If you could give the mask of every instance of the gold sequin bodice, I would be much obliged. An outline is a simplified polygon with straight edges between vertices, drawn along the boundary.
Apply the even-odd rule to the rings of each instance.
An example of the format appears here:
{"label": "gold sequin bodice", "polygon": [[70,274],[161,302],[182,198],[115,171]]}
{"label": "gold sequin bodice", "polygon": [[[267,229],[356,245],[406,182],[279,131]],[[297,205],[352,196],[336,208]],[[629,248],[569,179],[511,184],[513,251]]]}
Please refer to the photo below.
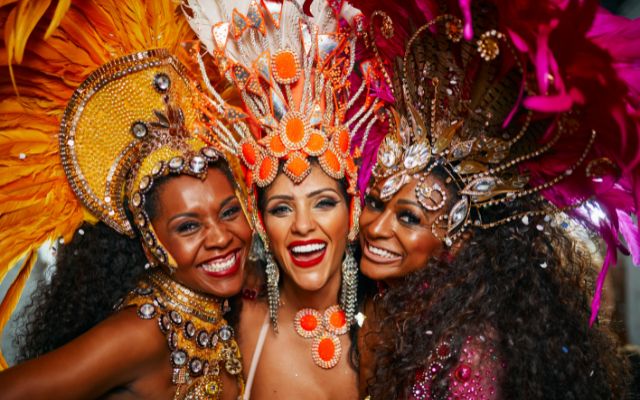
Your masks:
{"label": "gold sequin bodice", "polygon": [[128,294],[119,309],[136,305],[138,316],[143,319],[157,319],[159,328],[166,337],[170,353],[170,362],[173,368],[172,381],[177,387],[174,399],[209,399],[216,400],[221,398],[223,387],[220,375],[224,369],[231,375],[236,377],[240,395],[244,390],[244,384],[240,351],[234,336],[233,328],[228,325],[222,314],[222,303],[220,299],[197,293],[175,281],[161,271],[154,271],[145,277],[132,292]]}

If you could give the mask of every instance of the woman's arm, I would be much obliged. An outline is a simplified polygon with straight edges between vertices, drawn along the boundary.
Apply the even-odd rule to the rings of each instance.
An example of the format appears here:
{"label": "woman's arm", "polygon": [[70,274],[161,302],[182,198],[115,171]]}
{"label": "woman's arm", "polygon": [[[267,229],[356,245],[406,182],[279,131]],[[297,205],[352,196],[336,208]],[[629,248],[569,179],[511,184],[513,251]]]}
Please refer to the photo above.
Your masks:
{"label": "woman's arm", "polygon": [[142,320],[137,317],[135,308],[128,308],[115,314],[71,342],[37,359],[31,360],[0,373],[0,386],[2,390],[2,399],[8,400],[15,399],[82,399],[98,397],[113,388],[126,385],[134,381],[159,362],[166,362],[166,344],[155,320]]}

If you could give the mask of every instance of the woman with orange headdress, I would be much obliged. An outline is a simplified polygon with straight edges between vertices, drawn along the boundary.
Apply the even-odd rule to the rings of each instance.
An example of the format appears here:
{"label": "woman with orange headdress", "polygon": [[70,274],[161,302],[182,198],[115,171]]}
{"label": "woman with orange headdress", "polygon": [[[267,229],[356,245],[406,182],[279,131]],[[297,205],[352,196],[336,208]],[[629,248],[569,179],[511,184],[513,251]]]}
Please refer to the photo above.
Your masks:
{"label": "woman with orange headdress", "polygon": [[[253,230],[243,214],[245,195],[233,174],[238,163],[226,153],[213,134],[224,125],[206,109],[207,102],[188,69],[173,54],[183,54],[181,43],[194,37],[172,1],[144,4],[139,2],[61,3],[53,10],[31,1],[0,9],[5,33],[2,92],[6,97],[2,104],[2,207],[0,216],[3,275],[20,256],[27,254],[17,278],[2,303],[3,323],[34,263],[34,250],[46,239],[64,238],[51,283],[41,282],[26,313],[21,364],[0,373],[1,398],[138,398],[235,399],[244,392],[241,358],[233,327],[238,311],[234,303],[230,314],[225,300],[241,290]],[[25,30],[35,29],[25,48]],[[40,38],[49,24],[45,39]]]}
{"label": "woman with orange headdress", "polygon": [[[357,308],[357,268],[351,243],[356,239],[359,199],[356,190],[356,169],[351,153],[351,137],[356,132],[370,130],[377,121],[378,103],[371,99],[367,68],[359,68],[364,78],[360,86],[350,87],[349,82],[356,65],[356,44],[362,36],[360,13],[346,2],[258,1],[185,1],[187,18],[219,68],[240,91],[246,110],[227,137],[242,159],[251,193],[253,218],[264,249],[261,260],[265,263],[267,300],[245,301],[240,321],[239,342],[243,353],[247,354],[245,368],[248,372],[246,397],[261,398],[351,399],[356,397],[356,374],[348,359],[352,343],[349,335]],[[218,101],[220,110],[228,109],[224,102]]]}

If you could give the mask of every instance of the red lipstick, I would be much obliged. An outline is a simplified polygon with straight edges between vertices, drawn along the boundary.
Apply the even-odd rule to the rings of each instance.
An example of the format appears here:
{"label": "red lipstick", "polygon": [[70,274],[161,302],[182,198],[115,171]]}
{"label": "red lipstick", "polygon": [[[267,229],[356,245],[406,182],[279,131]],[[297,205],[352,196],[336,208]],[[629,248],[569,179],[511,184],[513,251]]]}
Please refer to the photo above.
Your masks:
{"label": "red lipstick", "polygon": [[[289,244],[288,249],[291,260],[296,266],[303,268],[310,268],[320,263],[326,254],[327,244],[324,240],[313,239],[315,240],[295,241]],[[294,251],[295,248],[299,251]]]}

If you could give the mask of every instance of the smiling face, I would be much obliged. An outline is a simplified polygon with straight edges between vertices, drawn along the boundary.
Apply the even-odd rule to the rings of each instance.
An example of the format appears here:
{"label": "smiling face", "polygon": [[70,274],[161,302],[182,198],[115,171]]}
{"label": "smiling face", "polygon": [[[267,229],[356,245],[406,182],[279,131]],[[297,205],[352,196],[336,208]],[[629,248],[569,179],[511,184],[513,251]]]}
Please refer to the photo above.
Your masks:
{"label": "smiling face", "polygon": [[318,166],[314,164],[310,173],[301,183],[296,185],[284,174],[279,175],[264,193],[262,213],[266,232],[271,244],[274,256],[284,273],[298,288],[308,291],[317,291],[326,286],[328,282],[337,280],[339,286],[340,268],[347,243],[349,216],[347,203],[339,182],[325,174]]}
{"label": "smiling face", "polygon": [[229,180],[224,172],[216,168],[209,168],[205,181],[185,174],[170,178],[158,187],[156,211],[151,219],[152,224],[159,240],[176,261],[177,269],[173,275],[174,279],[195,290],[221,297],[229,297],[239,292],[243,284],[244,268],[250,245],[252,232]]}
{"label": "smiling face", "polygon": [[[379,199],[380,187],[384,182],[373,188],[366,198],[366,203],[360,218],[360,238],[363,255],[360,266],[362,273],[372,279],[389,283],[425,266],[430,257],[437,255],[443,250],[443,242],[432,234],[432,223],[447,210],[446,206],[437,211],[428,211],[420,205],[416,196],[415,188],[418,180],[411,180],[394,195],[388,202],[384,203]],[[426,184],[442,183],[431,174],[424,179]]]}

